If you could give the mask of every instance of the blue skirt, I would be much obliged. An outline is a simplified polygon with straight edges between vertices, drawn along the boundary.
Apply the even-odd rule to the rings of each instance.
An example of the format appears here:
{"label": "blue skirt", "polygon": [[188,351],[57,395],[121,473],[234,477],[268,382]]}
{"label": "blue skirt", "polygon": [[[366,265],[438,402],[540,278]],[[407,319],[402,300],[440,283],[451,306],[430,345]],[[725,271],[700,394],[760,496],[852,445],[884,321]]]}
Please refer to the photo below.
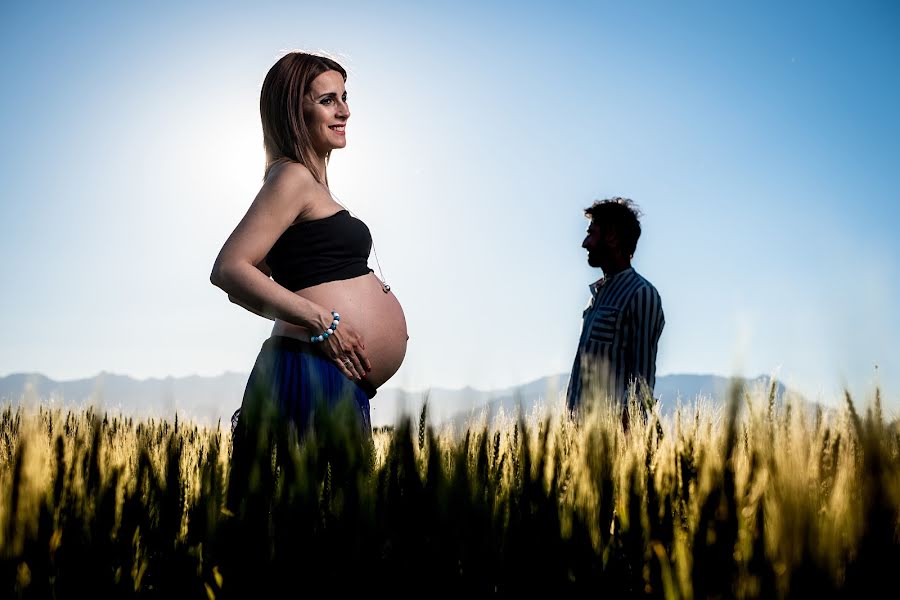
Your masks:
{"label": "blue skirt", "polygon": [[367,381],[355,382],[347,378],[331,360],[324,356],[316,346],[285,336],[272,336],[264,342],[248,380],[241,407],[232,418],[231,454],[226,505],[236,512],[247,496],[252,475],[260,465],[271,464],[265,454],[267,442],[259,436],[261,424],[270,417],[260,418],[264,414],[296,426],[297,440],[302,442],[316,422],[315,415],[316,410],[332,411],[340,404],[349,405],[350,411],[340,411],[340,416],[347,416],[359,426],[360,440],[366,448],[371,449],[373,444],[369,401],[375,394],[375,388]]}
{"label": "blue skirt", "polygon": [[241,412],[248,410],[248,402],[258,402],[262,398],[272,399],[281,417],[291,420],[296,426],[301,439],[310,425],[316,408],[333,409],[340,401],[348,400],[354,408],[356,420],[367,436],[371,435],[370,400],[376,393],[376,389],[367,381],[354,382],[346,377],[335,364],[313,345],[288,336],[272,336],[264,342],[248,380],[241,407],[232,418],[232,431],[237,430]]}

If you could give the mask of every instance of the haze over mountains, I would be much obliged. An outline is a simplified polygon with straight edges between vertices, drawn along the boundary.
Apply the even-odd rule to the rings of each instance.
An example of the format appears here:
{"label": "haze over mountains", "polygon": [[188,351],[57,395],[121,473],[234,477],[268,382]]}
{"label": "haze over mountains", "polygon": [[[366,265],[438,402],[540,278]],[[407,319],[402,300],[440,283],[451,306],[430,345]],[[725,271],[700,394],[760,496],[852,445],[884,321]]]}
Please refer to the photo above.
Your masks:
{"label": "haze over mountains", "polygon": [[[248,374],[232,372],[213,377],[198,376],[139,379],[104,372],[92,378],[68,381],[55,381],[40,374],[15,374],[0,378],[0,405],[8,403],[33,407],[39,404],[69,408],[85,407],[92,404],[105,411],[137,417],[173,418],[176,413],[183,419],[192,419],[203,425],[214,425],[219,419],[226,425],[240,405]],[[537,405],[557,401],[566,388],[568,374],[558,374],[544,377],[519,386],[487,391],[470,388],[453,389],[435,388],[427,392],[430,420],[437,424],[461,420],[483,407],[494,413],[502,407],[507,413],[516,411],[520,402],[527,413]],[[722,404],[727,398],[730,380],[721,376],[697,374],[676,374],[658,377],[655,392],[660,401],[663,414],[670,414],[679,400],[685,405],[701,397],[715,404]],[[404,410],[416,416],[421,409],[426,392],[410,392],[397,388],[381,388],[371,403],[372,425],[377,426],[392,425]],[[768,387],[768,377],[758,377],[748,381],[753,385]],[[779,383],[777,394],[780,401],[786,391]]]}

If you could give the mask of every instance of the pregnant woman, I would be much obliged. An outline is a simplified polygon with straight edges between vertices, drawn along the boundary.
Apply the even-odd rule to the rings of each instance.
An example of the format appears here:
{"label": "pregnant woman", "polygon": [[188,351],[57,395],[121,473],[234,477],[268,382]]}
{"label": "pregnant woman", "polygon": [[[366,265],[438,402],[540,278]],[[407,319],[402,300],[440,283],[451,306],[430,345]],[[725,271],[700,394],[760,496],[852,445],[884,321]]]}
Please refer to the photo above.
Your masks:
{"label": "pregnant woman", "polygon": [[297,52],[284,55],[267,73],[261,91],[260,106],[266,161],[264,183],[247,212],[222,247],[212,269],[211,282],[229,294],[230,301],[275,322],[271,335],[263,344],[250,376],[235,424],[234,452],[238,452],[248,404],[258,401],[260,389],[274,400],[282,417],[294,421],[302,438],[317,405],[333,408],[341,399],[350,398],[360,427],[371,436],[369,402],[376,392],[399,368],[405,356],[408,338],[404,313],[390,287],[367,266],[372,240],[368,227],[342,206],[330,192],[326,169],[332,150],[346,146],[346,128],[350,114],[345,87],[346,72],[338,63],[326,57]]}

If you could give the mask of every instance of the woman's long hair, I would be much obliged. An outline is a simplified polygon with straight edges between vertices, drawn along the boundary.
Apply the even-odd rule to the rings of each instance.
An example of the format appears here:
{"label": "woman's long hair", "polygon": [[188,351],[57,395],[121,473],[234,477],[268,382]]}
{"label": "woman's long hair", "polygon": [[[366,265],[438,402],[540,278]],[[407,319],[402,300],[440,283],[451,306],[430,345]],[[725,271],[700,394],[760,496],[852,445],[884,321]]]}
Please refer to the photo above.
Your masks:
{"label": "woman's long hair", "polygon": [[[319,173],[308,128],[303,115],[302,101],[308,93],[311,82],[322,73],[331,70],[340,73],[345,81],[347,77],[345,69],[335,61],[326,57],[300,52],[292,52],[279,59],[269,70],[263,82],[260,98],[260,111],[266,160],[264,181],[273,166],[281,162],[292,161],[305,165],[319,183],[327,184],[326,173]],[[326,156],[326,164],[330,156],[330,150]]]}

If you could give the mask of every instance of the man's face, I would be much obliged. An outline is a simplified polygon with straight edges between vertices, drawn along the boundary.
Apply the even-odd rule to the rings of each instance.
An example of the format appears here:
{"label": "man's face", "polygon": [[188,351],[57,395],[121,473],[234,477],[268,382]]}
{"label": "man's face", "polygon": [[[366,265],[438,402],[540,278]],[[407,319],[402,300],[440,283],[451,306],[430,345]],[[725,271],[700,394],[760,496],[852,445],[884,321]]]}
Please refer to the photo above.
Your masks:
{"label": "man's face", "polygon": [[581,246],[588,251],[588,262],[591,267],[603,268],[609,265],[614,258],[618,244],[618,239],[614,232],[599,225],[592,220],[587,230],[587,234]]}

